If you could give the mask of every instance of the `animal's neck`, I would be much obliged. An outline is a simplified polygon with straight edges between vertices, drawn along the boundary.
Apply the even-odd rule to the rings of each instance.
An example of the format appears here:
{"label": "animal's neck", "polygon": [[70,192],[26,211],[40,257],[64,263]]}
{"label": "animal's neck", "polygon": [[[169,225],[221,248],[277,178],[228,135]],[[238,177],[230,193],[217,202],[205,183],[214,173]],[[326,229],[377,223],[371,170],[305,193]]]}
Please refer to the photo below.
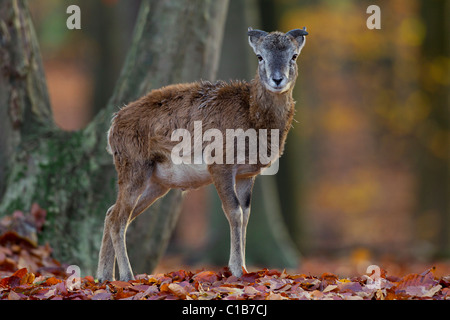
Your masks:
{"label": "animal's neck", "polygon": [[294,101],[292,97],[292,87],[288,90],[282,93],[275,93],[267,90],[257,74],[255,78],[250,85],[250,117],[256,129],[278,129],[282,132],[287,131],[291,124],[294,113]]}

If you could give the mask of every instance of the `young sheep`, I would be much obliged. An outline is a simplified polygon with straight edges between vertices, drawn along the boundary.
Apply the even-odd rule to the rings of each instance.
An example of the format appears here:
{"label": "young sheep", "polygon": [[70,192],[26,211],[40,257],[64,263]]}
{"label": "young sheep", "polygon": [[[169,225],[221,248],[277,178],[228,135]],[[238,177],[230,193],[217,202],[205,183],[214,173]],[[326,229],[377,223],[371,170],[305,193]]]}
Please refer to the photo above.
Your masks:
{"label": "young sheep", "polygon": [[[256,77],[250,83],[240,82],[200,82],[172,85],[152,91],[145,96],[123,108],[114,115],[108,135],[108,151],[112,154],[118,175],[118,193],[116,203],[107,210],[97,272],[98,280],[112,280],[114,276],[114,264],[117,257],[120,278],[123,282],[134,278],[126,250],[125,237],[128,224],[171,188],[190,189],[213,183],[222,202],[222,206],[230,225],[231,243],[229,266],[232,274],[239,277],[245,270],[245,249],[246,229],[250,212],[251,194],[255,177],[269,164],[259,160],[255,163],[188,163],[174,164],[171,158],[172,150],[179,142],[172,139],[173,131],[182,128],[194,133],[194,123],[201,123],[203,132],[211,128],[224,133],[228,129],[260,129],[277,130],[277,157],[282,154],[286,137],[294,115],[293,87],[298,73],[296,60],[305,44],[306,28],[292,30],[286,33],[248,29],[249,43],[260,61]],[[206,143],[204,138],[201,142],[204,150]],[[230,150],[224,147],[224,154]],[[267,141],[272,137],[267,135]]]}

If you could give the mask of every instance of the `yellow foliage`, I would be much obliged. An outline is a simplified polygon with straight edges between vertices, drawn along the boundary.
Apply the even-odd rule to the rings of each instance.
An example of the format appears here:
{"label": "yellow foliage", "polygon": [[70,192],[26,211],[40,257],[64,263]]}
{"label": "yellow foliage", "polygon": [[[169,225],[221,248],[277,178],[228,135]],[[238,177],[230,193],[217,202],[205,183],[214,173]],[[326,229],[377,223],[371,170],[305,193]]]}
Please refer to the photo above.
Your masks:
{"label": "yellow foliage", "polygon": [[426,28],[421,20],[420,20],[415,17],[411,17],[403,20],[400,25],[398,41],[400,41],[405,44],[411,46],[420,46],[425,38]]}
{"label": "yellow foliage", "polygon": [[369,168],[365,169],[355,169],[345,181],[331,183],[325,182],[321,185],[319,194],[322,204],[327,208],[341,212],[345,212],[350,215],[356,215],[364,213],[369,209],[378,198],[380,186],[375,177],[374,174],[373,168]]}
{"label": "yellow foliage", "polygon": [[354,109],[339,103],[335,103],[327,108],[323,108],[325,109],[324,115],[321,117],[321,123],[324,128],[331,133],[348,133],[357,132],[364,123],[365,121],[363,117],[357,112]]}

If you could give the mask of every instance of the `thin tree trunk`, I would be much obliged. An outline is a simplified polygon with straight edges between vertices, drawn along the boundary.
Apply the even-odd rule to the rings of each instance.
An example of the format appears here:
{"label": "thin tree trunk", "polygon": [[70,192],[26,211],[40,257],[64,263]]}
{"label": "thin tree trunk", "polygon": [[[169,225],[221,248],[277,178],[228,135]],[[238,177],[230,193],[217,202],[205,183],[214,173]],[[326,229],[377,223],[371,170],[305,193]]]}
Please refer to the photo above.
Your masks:
{"label": "thin tree trunk", "polygon": [[[106,209],[115,201],[115,186],[116,176],[111,157],[106,151],[106,134],[112,114],[125,104],[136,99],[152,89],[169,83],[187,81],[201,78],[212,79],[217,68],[218,54],[221,43],[223,25],[228,1],[149,1],[143,0],[134,32],[132,44],[115,91],[108,104],[84,130],[71,133],[61,131],[53,124],[41,60],[29,13],[23,0],[0,0],[0,48],[2,71],[0,78],[0,112],[5,116],[0,118],[2,138],[0,145],[0,155],[7,160],[0,168],[6,183],[0,185],[0,192],[4,190],[0,205],[0,214],[7,214],[17,209],[27,210],[35,201],[48,210],[47,219],[41,241],[49,241],[57,258],[65,262],[79,265],[84,273],[91,273],[95,270]],[[142,266],[135,266],[135,272],[151,272],[165,248],[177,216],[181,201],[181,193],[175,190],[150,209],[151,213],[139,218],[137,223],[130,225],[128,245],[132,262],[146,261]],[[134,233],[147,235],[146,239],[133,238]],[[151,248],[145,246],[145,242],[152,243]]]}
{"label": "thin tree trunk", "polygon": [[[417,204],[417,210],[415,220],[416,238],[423,243],[433,243],[435,250],[434,254],[439,257],[450,257],[450,174],[449,166],[450,152],[448,133],[450,128],[449,97],[448,73],[431,77],[430,72],[431,66],[440,70],[448,69],[448,58],[450,54],[450,46],[449,42],[450,30],[449,16],[450,12],[450,3],[446,1],[426,1],[422,0],[420,14],[426,26],[426,35],[421,50],[423,60],[421,72],[422,72],[421,92],[427,100],[431,110],[426,123],[422,124],[421,131],[428,134],[418,138],[415,148],[418,181]],[[424,228],[425,221],[430,228]],[[431,228],[435,232],[429,232]]]}

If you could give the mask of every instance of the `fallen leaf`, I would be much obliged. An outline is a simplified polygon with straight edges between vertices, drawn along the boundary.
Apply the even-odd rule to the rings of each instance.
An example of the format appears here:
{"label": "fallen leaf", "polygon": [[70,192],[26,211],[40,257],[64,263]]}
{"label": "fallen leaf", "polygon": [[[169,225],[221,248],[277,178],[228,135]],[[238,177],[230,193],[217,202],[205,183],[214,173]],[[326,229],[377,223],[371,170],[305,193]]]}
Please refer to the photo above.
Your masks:
{"label": "fallen leaf", "polygon": [[8,295],[8,300],[21,300],[22,298],[19,294],[13,291],[11,291]]}
{"label": "fallen leaf", "polygon": [[131,283],[117,280],[118,281],[111,281],[110,284],[117,288],[127,288],[133,285]]}
{"label": "fallen leaf", "polygon": [[321,292],[326,293],[332,291],[338,288],[338,286],[336,285],[329,285]]}
{"label": "fallen leaf", "polygon": [[426,290],[426,292],[421,296],[424,297],[430,297],[430,298],[432,297],[441,290],[442,286],[441,285],[437,285],[433,287],[428,290]]}
{"label": "fallen leaf", "polygon": [[285,300],[287,299],[280,294],[276,294],[272,292],[270,292],[268,296],[267,296],[265,300]]}
{"label": "fallen leaf", "polygon": [[244,288],[244,294],[251,295],[261,294],[261,292],[252,286],[247,286],[245,287]]}
{"label": "fallen leaf", "polygon": [[58,279],[55,277],[51,277],[47,279],[46,280],[43,284],[43,285],[50,286],[57,284],[63,281],[59,279]]}
{"label": "fallen leaf", "polygon": [[109,300],[111,298],[112,294],[112,293],[107,291],[104,289],[100,289],[96,291],[95,291],[93,296],[90,298],[93,300]]}
{"label": "fallen leaf", "polygon": [[200,282],[207,282],[212,283],[218,280],[219,279],[218,275],[214,272],[210,271],[203,271],[199,273],[198,273],[193,276],[193,279]]}
{"label": "fallen leaf", "polygon": [[181,299],[185,299],[188,293],[183,287],[178,284],[174,283],[172,283],[168,285],[168,290]]}
{"label": "fallen leaf", "polygon": [[15,272],[14,272],[12,276],[15,276],[19,278],[20,279],[28,273],[28,272],[27,268],[22,268],[20,269]]}

